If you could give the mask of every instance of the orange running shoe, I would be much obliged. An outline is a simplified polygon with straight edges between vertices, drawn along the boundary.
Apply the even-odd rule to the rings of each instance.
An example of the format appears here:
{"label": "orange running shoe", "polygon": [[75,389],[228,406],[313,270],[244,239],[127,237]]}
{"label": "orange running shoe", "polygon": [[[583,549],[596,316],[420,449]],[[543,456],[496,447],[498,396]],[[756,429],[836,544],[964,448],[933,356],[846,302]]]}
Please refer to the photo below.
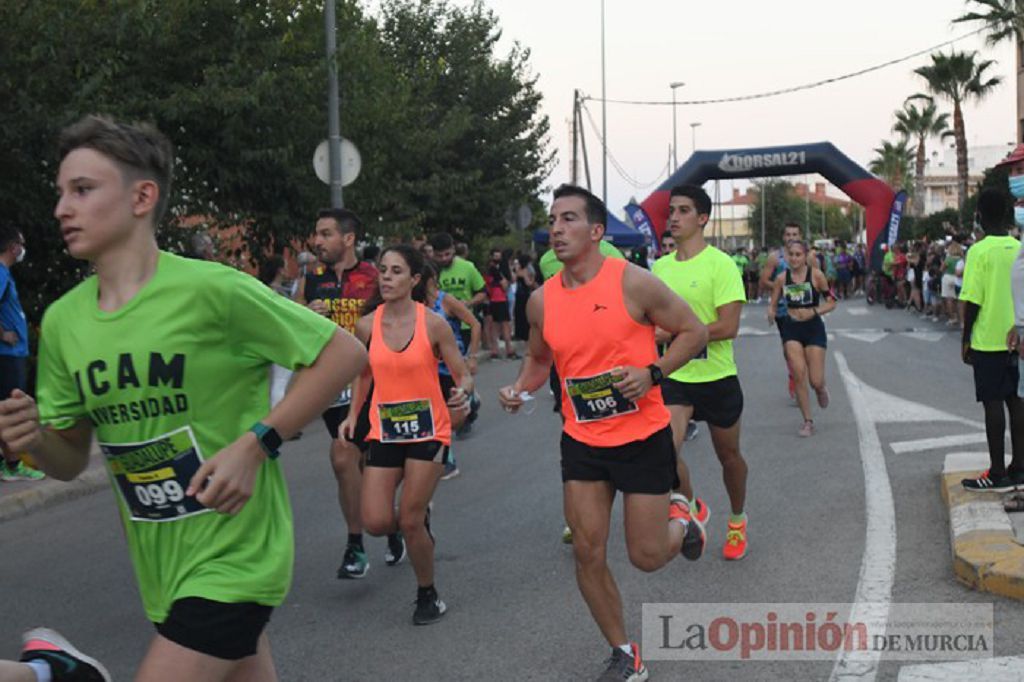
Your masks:
{"label": "orange running shoe", "polygon": [[669,516],[670,520],[683,520],[686,524],[686,531],[680,551],[685,558],[692,561],[699,559],[702,555],[706,544],[706,534],[704,526],[699,520],[691,515],[689,501],[681,494],[673,493],[670,499]]}
{"label": "orange running shoe", "polygon": [[732,522],[728,522],[726,541],[723,547],[723,555],[726,560],[739,560],[745,557],[748,545],[747,538],[747,521],[745,520],[738,524]]}
{"label": "orange running shoe", "polygon": [[691,513],[694,518],[699,521],[702,525],[706,526],[710,516],[710,509],[700,497],[694,497],[694,503],[691,507]]}

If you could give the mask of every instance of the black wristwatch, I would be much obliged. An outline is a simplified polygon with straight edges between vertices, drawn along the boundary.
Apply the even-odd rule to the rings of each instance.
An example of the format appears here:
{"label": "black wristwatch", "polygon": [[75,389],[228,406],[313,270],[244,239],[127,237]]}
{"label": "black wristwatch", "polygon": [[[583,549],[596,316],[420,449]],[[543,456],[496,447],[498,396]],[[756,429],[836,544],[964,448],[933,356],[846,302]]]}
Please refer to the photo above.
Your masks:
{"label": "black wristwatch", "polygon": [[257,422],[249,430],[255,434],[261,446],[268,458],[272,459],[276,459],[280,454],[279,450],[283,442],[282,438],[275,429],[261,422]]}
{"label": "black wristwatch", "polygon": [[652,363],[647,368],[651,374],[652,385],[656,386],[660,384],[664,377],[663,373],[660,367]]}

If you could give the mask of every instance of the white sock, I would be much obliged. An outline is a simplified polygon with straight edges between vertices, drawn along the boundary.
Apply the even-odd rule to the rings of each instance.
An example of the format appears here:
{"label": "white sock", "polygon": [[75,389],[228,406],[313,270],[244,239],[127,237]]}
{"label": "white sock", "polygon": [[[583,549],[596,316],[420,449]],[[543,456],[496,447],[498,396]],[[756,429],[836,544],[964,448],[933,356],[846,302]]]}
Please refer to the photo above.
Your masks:
{"label": "white sock", "polygon": [[24,664],[31,668],[35,674],[38,682],[52,682],[52,670],[49,664],[41,660],[33,660]]}
{"label": "white sock", "polygon": [[621,646],[620,644],[618,648],[628,655],[632,655],[633,651],[631,645],[628,643],[622,645]]}

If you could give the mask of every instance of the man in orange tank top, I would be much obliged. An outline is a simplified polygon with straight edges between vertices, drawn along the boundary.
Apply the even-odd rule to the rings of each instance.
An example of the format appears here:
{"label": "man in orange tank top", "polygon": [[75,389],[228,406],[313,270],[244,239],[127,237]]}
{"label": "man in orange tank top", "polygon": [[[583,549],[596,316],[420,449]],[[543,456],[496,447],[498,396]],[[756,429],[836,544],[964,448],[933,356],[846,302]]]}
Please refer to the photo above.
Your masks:
{"label": "man in orange tank top", "polygon": [[[545,386],[553,362],[561,379],[563,426],[561,456],[565,517],[572,531],[577,580],[580,591],[612,652],[601,680],[642,681],[649,676],[636,647],[626,636],[621,598],[605,557],[615,491],[623,492],[626,545],[631,563],[647,573],[661,568],[680,553],[692,560],[701,557],[705,533],[699,521],[691,518],[688,500],[671,492],[677,481],[669,415],[657,384],[704,348],[708,338],[706,329],[686,303],[649,272],[624,261],[605,258],[599,250],[607,219],[606,207],[594,195],[578,187],[564,185],[556,190],[549,217],[551,245],[565,269],[532,294],[526,310],[530,324],[529,351],[516,382],[499,390],[500,402],[511,413],[522,407],[522,394]],[[674,338],[660,359],[656,353],[655,326],[671,331]]]}

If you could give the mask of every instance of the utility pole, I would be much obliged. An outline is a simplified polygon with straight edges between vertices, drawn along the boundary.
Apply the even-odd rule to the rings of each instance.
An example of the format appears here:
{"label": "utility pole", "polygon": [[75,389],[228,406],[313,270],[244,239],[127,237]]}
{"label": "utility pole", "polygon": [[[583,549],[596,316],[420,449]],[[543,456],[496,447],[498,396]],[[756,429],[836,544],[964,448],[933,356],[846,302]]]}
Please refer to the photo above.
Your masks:
{"label": "utility pole", "polygon": [[578,185],[578,129],[577,127],[579,99],[579,92],[577,88],[573,94],[573,109],[572,132],[572,154],[571,181],[573,185]]}
{"label": "utility pole", "polygon": [[330,187],[330,199],[332,208],[343,208],[341,168],[341,144],[339,94],[337,68],[336,21],[335,0],[325,0],[326,55],[328,72],[328,119],[329,135],[328,140]]}
{"label": "utility pole", "polygon": [[605,53],[605,1],[601,0],[601,69],[602,91],[602,133],[603,155],[602,173],[603,181],[603,201],[607,207],[607,176],[608,154],[607,125],[607,105],[606,82]]}

